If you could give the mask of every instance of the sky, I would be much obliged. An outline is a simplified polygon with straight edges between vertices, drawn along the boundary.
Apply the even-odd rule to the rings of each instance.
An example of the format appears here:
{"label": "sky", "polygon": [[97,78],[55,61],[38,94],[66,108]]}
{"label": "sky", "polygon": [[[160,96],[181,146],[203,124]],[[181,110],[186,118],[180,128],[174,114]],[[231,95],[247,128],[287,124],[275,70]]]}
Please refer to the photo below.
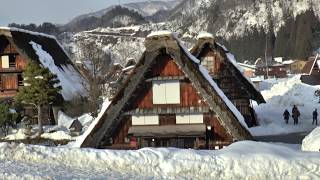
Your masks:
{"label": "sky", "polygon": [[[78,15],[95,11],[106,8],[111,5],[119,3],[119,0],[1,0],[0,13],[0,26],[7,26],[10,22],[27,24],[32,23],[39,24],[45,22],[50,22],[58,24],[63,24],[68,22]],[[147,0],[120,0],[120,3],[139,2]]]}

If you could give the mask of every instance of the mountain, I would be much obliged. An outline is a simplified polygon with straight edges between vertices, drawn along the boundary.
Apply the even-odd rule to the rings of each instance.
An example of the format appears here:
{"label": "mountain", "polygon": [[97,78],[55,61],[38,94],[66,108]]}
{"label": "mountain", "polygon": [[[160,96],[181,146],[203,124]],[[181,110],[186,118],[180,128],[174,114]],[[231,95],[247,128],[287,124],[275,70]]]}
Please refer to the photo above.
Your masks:
{"label": "mountain", "polygon": [[[305,59],[320,47],[320,2],[316,4],[315,0],[275,0],[271,1],[263,0],[186,0],[177,2],[176,6],[166,9],[166,6],[152,15],[145,13],[138,13],[142,18],[152,22],[144,23],[135,22],[135,26],[114,28],[98,25],[92,26],[90,31],[81,32],[73,36],[74,47],[79,41],[91,39],[97,42],[104,49],[109,49],[116,61],[124,62],[125,58],[118,58],[123,54],[121,49],[136,49],[131,57],[138,59],[143,49],[143,40],[146,35],[152,31],[159,30],[169,30],[178,32],[188,47],[191,47],[198,33],[202,31],[207,31],[215,35],[217,41],[225,45],[228,49],[234,53],[239,61],[249,60],[253,62],[258,58],[264,57],[266,52],[267,57],[282,57],[296,59]],[[139,3],[142,7],[148,7],[147,4],[155,1]],[[131,4],[131,8],[139,9],[137,5]],[[99,18],[97,15],[88,17],[92,18]],[[134,43],[133,47],[130,47],[129,43]],[[151,7],[148,12],[154,12]],[[140,9],[133,12],[143,11]],[[82,20],[79,22],[86,22],[86,20]]]}
{"label": "mountain", "polygon": [[294,58],[305,58],[313,53],[312,52],[320,46],[320,24],[319,20],[320,14],[320,3],[313,0],[302,0],[298,1],[286,0],[272,0],[274,1],[261,0],[186,0],[175,8],[170,14],[169,19],[168,28],[177,30],[185,36],[194,36],[200,31],[208,31],[214,34],[218,40],[222,42],[237,55],[238,59],[254,59],[262,56],[267,48],[267,56],[278,56]]}
{"label": "mountain", "polygon": [[[73,31],[78,32],[80,31],[93,29],[99,27],[114,27],[113,22],[109,22],[114,18],[119,19],[127,23],[117,23],[116,27],[145,23],[147,22],[147,20],[152,22],[157,21],[164,19],[164,14],[168,14],[167,12],[171,10],[178,4],[182,2],[182,0],[172,0],[168,1],[149,1],[133,3],[124,4],[119,6],[114,5],[96,12],[86,14],[78,16],[62,27],[64,31]],[[125,9],[128,11],[119,11],[119,9]],[[103,18],[108,17],[109,19]],[[102,22],[104,23],[99,23],[99,21]]]}

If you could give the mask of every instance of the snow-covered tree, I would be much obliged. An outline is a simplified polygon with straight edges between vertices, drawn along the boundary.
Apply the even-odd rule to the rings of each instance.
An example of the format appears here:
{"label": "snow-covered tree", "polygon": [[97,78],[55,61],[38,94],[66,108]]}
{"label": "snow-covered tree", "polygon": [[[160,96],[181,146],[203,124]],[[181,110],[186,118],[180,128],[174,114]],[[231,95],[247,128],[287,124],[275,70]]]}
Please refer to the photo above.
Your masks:
{"label": "snow-covered tree", "polygon": [[42,123],[42,107],[50,103],[54,102],[59,93],[62,87],[58,85],[59,81],[57,78],[57,75],[53,74],[46,68],[44,68],[37,64],[32,62],[29,62],[23,74],[24,80],[24,86],[19,89],[19,92],[16,97],[17,101],[22,103],[32,105],[37,108],[38,112],[38,118],[39,132],[41,133],[43,132]]}

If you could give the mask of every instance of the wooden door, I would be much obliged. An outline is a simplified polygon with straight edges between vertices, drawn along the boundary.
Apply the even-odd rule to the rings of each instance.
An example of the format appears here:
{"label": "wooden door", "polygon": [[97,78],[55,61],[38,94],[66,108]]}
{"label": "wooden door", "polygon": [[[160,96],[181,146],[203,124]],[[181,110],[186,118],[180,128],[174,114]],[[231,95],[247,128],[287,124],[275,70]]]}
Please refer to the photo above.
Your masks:
{"label": "wooden door", "polygon": [[18,79],[16,74],[12,74],[14,75],[2,75],[1,78],[2,85],[2,89],[7,90],[17,90],[18,88]]}

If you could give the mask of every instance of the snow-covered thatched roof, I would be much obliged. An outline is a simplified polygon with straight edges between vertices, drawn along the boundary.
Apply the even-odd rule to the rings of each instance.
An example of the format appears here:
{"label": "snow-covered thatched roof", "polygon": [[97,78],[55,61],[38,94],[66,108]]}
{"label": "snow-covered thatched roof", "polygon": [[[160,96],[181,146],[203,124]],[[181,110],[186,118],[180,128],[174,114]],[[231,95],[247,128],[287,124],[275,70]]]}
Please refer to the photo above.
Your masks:
{"label": "snow-covered thatched roof", "polygon": [[[62,87],[62,94],[65,100],[69,100],[76,96],[80,95],[84,95],[84,87],[83,89],[84,80],[83,78],[70,59],[67,54],[62,47],[58,42],[55,37],[50,35],[14,28],[4,27],[0,27],[0,42],[8,42],[14,46],[21,56],[28,60],[33,61],[40,64],[44,67],[48,68],[52,73],[57,75],[59,80]],[[0,43],[1,46],[6,44]]]}
{"label": "snow-covered thatched roof", "polygon": [[215,112],[219,118],[217,118],[220,123],[233,138],[235,140],[251,139],[252,138],[242,115],[213,80],[209,75],[208,71],[201,65],[199,60],[193,56],[181,42],[174,33],[171,33],[167,32],[161,32],[153,33],[147,37],[145,42],[146,50],[140,60],[136,65],[133,72],[123,86],[99,120],[95,125],[95,126],[85,139],[81,145],[81,147],[99,147],[100,142],[107,137],[111,137],[112,135],[118,127],[123,116],[124,115],[125,107],[136,98],[135,93],[139,93],[137,88],[143,83],[145,83],[145,75],[154,64],[158,56],[165,52],[173,58],[175,62],[185,74],[199,93],[199,96],[203,98],[211,110]]}
{"label": "snow-covered thatched roof", "polygon": [[235,73],[237,77],[235,78],[239,79],[238,83],[241,83],[243,88],[245,88],[245,91],[250,98],[260,103],[265,103],[265,101],[263,97],[259,91],[258,91],[250,80],[250,79],[246,78],[243,73],[243,69],[237,62],[233,54],[229,52],[227,48],[224,46],[216,42],[213,35],[209,33],[203,33],[198,36],[198,38],[199,38],[195,45],[190,51],[193,55],[199,59],[200,59],[200,57],[201,53],[206,45],[210,45],[209,46],[212,50],[219,51],[226,61],[225,61],[232,69]]}

